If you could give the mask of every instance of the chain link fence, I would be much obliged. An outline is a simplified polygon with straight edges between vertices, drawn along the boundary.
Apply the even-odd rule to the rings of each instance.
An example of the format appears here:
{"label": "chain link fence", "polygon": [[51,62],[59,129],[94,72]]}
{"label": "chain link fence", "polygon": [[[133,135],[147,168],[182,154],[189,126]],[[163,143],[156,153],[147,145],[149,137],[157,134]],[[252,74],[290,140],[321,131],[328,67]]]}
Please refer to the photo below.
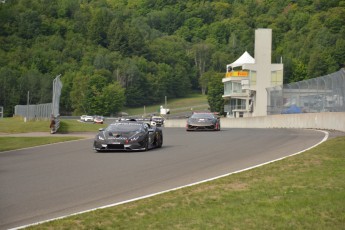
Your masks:
{"label": "chain link fence", "polygon": [[21,116],[24,117],[27,121],[32,120],[47,120],[50,118],[52,109],[52,103],[45,103],[47,104],[28,105],[16,105],[15,108],[15,113],[13,113],[17,116]]}
{"label": "chain link fence", "polygon": [[60,116],[59,107],[61,92],[62,87],[62,83],[60,79],[60,76],[62,75],[59,75],[54,79],[53,84],[53,91],[52,108],[51,113],[56,117]]}
{"label": "chain link fence", "polygon": [[267,111],[269,115],[278,114],[301,113],[326,112],[345,112],[345,69],[343,68],[337,72],[325,76],[288,84],[281,86],[272,87],[267,89],[268,97],[268,106]]}
{"label": "chain link fence", "polygon": [[60,76],[62,75],[59,75],[54,79],[53,84],[53,88],[52,103],[51,103],[32,105],[26,104],[28,105],[16,105],[15,108],[15,115],[24,117],[26,121],[33,120],[49,120],[49,118],[51,122],[50,126],[51,130],[51,134],[57,132],[60,123],[59,118],[60,114],[59,113],[59,107],[62,85],[62,81],[61,83]]}

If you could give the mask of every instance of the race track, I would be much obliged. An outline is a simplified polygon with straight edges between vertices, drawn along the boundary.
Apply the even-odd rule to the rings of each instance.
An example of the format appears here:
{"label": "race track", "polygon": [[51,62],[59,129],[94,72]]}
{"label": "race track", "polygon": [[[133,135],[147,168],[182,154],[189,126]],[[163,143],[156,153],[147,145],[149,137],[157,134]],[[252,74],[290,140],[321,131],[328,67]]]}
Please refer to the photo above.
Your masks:
{"label": "race track", "polygon": [[0,229],[6,229],[29,224],[78,212],[151,194],[240,170],[280,158],[300,151],[319,143],[326,135],[322,132],[311,130],[287,129],[224,129],[219,132],[187,132],[182,128],[163,128],[164,138],[163,148],[143,152],[117,152],[95,153],[92,149],[92,139],[88,139],[0,153]]}

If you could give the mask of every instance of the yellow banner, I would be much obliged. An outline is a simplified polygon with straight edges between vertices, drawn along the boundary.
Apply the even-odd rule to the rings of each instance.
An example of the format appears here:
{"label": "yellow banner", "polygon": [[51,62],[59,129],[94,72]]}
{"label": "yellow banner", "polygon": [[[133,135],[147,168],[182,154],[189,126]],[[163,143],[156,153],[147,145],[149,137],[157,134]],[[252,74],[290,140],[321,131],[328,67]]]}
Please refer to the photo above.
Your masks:
{"label": "yellow banner", "polygon": [[226,77],[246,77],[248,76],[248,72],[246,71],[231,71],[233,72],[228,72],[226,73]]}

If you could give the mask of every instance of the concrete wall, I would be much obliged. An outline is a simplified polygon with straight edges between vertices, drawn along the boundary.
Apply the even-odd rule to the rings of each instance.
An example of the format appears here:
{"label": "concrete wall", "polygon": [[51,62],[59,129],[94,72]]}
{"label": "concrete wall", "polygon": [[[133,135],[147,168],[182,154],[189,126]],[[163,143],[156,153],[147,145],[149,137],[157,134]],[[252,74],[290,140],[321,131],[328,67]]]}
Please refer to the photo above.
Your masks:
{"label": "concrete wall", "polygon": [[255,32],[255,52],[254,56],[255,60],[255,69],[257,73],[256,80],[256,94],[254,100],[255,108],[253,112],[253,117],[260,116],[267,116],[267,92],[266,88],[271,86],[271,60],[272,38],[272,29],[256,29]]}
{"label": "concrete wall", "polygon": [[[238,119],[228,118],[221,118],[221,127],[224,128],[308,128],[319,129],[336,130],[345,132],[345,112],[327,112],[323,113],[315,113],[293,114],[276,115],[256,117],[236,118]],[[165,127],[186,127],[186,119],[179,120],[165,120]]]}

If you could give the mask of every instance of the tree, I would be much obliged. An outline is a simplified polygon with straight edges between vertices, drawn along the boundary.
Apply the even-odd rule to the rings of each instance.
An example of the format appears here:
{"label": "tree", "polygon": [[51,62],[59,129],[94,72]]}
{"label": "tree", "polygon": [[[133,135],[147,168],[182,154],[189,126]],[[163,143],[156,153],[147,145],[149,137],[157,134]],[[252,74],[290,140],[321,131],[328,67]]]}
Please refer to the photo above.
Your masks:
{"label": "tree", "polygon": [[193,72],[191,72],[188,64],[184,64],[182,61],[181,63],[177,63],[174,67],[174,72],[169,80],[168,91],[170,96],[174,97],[179,98],[186,96],[190,91],[191,85],[191,80]]}
{"label": "tree", "polygon": [[216,51],[212,54],[211,61],[211,69],[215,70],[217,72],[225,72],[226,65],[229,64],[229,60],[232,60],[232,58],[227,52],[223,51]]}
{"label": "tree", "polygon": [[[145,58],[139,57],[134,57],[127,60],[121,65],[124,69],[120,68],[121,73],[123,71],[124,78],[118,78],[123,85],[126,85],[125,89],[126,101],[126,106],[133,107],[137,106],[148,105],[152,103],[154,97],[152,91],[152,85],[147,78],[147,72],[149,68],[150,70],[150,65]],[[128,83],[127,80],[131,80]],[[127,76],[129,78],[126,80]]]}
{"label": "tree", "polygon": [[151,88],[146,79],[142,78],[132,84],[125,89],[126,102],[126,106],[131,107],[139,107],[143,105],[147,105],[151,104],[153,100],[153,96],[150,94],[151,90]]}
{"label": "tree", "polygon": [[[199,43],[193,46],[194,62],[196,68],[198,73],[199,78],[201,78],[208,68],[210,66],[213,49],[213,47],[211,44],[203,43]],[[205,88],[202,88],[202,92],[205,93]],[[204,82],[204,78],[200,81]]]}
{"label": "tree", "polygon": [[107,32],[108,38],[108,48],[112,51],[118,51],[123,54],[127,54],[128,42],[126,37],[126,33],[124,29],[124,22],[117,18],[112,20],[110,24]]}
{"label": "tree", "polygon": [[60,103],[60,114],[63,115],[71,115],[68,113],[73,111],[71,99],[70,94],[72,89],[73,83],[73,79],[75,75],[74,73],[68,72],[64,74],[63,74],[61,78],[61,79],[63,86],[61,90]]}
{"label": "tree", "polygon": [[116,81],[119,82],[122,87],[126,88],[132,84],[141,73],[139,70],[137,65],[134,59],[128,58],[126,58],[117,62],[115,67],[114,74]]}
{"label": "tree", "polygon": [[215,74],[215,72],[213,71],[208,71],[204,73],[199,79],[199,83],[202,90],[202,94],[205,95],[207,91],[208,84],[210,80]]}
{"label": "tree", "polygon": [[0,105],[4,107],[4,116],[12,116],[13,114],[14,106],[19,104],[20,98],[20,94],[18,93],[19,91],[17,85],[17,81],[19,74],[19,72],[11,69],[7,67],[2,67],[4,68],[0,68]]}
{"label": "tree", "polygon": [[150,74],[149,76],[149,80],[151,84],[151,87],[154,89],[152,93],[154,96],[154,98],[158,103],[159,99],[166,97],[164,96],[173,96],[171,95],[167,95],[168,93],[168,89],[169,79],[173,73],[172,67],[166,64],[162,63],[157,65],[157,70],[154,74]]}
{"label": "tree", "polygon": [[203,40],[206,38],[206,31],[203,30],[203,23],[201,18],[193,17],[192,17],[185,20],[183,25],[176,30],[175,34],[187,41],[190,42],[194,41]]}
{"label": "tree", "polygon": [[338,63],[338,68],[345,68],[345,51],[344,53],[345,47],[345,39],[343,38],[339,38],[336,43],[334,54],[335,61],[336,59]]}
{"label": "tree", "polygon": [[111,13],[109,9],[107,8],[97,8],[93,13],[90,21],[88,25],[89,33],[89,37],[91,41],[98,45],[102,45],[103,47],[107,47],[108,45],[108,39],[107,35],[108,27],[112,19]]}
{"label": "tree", "polygon": [[75,12],[79,7],[79,5],[78,1],[74,0],[59,0],[57,5],[58,5],[57,13],[59,17],[67,17],[72,18],[72,17]]}
{"label": "tree", "polygon": [[29,10],[23,12],[19,14],[19,15],[16,27],[17,28],[17,32],[22,38],[27,39],[31,39],[38,35],[40,32],[41,21],[39,16],[39,12],[33,11],[29,9]]}
{"label": "tree", "polygon": [[70,92],[70,96],[73,110],[75,115],[85,114],[89,112],[89,107],[86,102],[87,93],[89,84],[90,78],[89,76],[85,76],[81,73],[77,73],[73,80],[72,87]]}
{"label": "tree", "polygon": [[290,79],[289,80],[290,84],[292,82],[296,82],[308,79],[308,72],[307,67],[303,62],[298,59],[293,59],[292,62],[292,75]]}
{"label": "tree", "polygon": [[[325,75],[328,71],[328,69],[336,63],[334,59],[329,53],[328,51],[324,50],[317,49],[311,53],[310,58],[308,65],[308,75],[312,77],[317,77]],[[336,70],[331,71],[335,73]]]}
{"label": "tree", "polygon": [[101,114],[107,116],[111,115],[115,115],[121,111],[125,102],[125,91],[120,85],[117,81],[113,83],[108,85],[102,90],[102,94],[99,97],[97,101],[98,101],[98,108],[97,106],[95,110],[92,111],[96,114]]}
{"label": "tree", "polygon": [[[224,72],[225,65],[247,51],[254,54],[254,40],[255,28],[273,28],[272,58],[273,62],[279,62],[282,56],[284,61],[284,77],[293,81],[320,76],[339,70],[345,63],[345,23],[345,14],[344,1],[334,0],[301,0],[295,1],[273,0],[200,1],[190,0],[183,1],[171,0],[124,0],[118,1],[100,0],[96,1],[84,0],[41,0],[9,1],[0,4],[0,68],[2,85],[0,95],[6,92],[6,99],[0,98],[5,104],[26,103],[27,91],[35,90],[30,100],[36,103],[50,99],[49,93],[52,77],[61,74],[65,79],[60,106],[66,112],[83,113],[92,109],[86,100],[91,96],[98,100],[107,86],[118,82],[125,90],[126,106],[132,106],[144,103],[148,105],[161,101],[163,96],[176,97],[183,97],[191,90],[200,90],[204,93],[209,93],[206,73],[212,70],[216,72]],[[90,80],[95,77],[101,79],[105,78],[103,87],[91,90]],[[9,81],[8,75],[16,78]]]}
{"label": "tree", "polygon": [[125,91],[117,81],[108,85],[106,77],[97,74],[90,76],[83,76],[82,74],[78,74],[74,79],[73,85],[71,93],[72,102],[74,110],[74,114],[89,114],[108,115],[115,114],[121,110],[125,102]]}
{"label": "tree", "polygon": [[153,10],[147,14],[148,24],[150,27],[158,30],[169,35],[173,34],[181,25],[183,18],[181,17],[181,13],[176,10],[172,7],[165,7],[161,10],[157,11],[158,10]]}
{"label": "tree", "polygon": [[224,73],[216,73],[209,79],[208,86],[208,96],[207,94],[208,103],[212,112],[218,112],[221,114],[225,113],[224,112],[224,101],[222,97],[224,91],[224,87],[222,81],[223,76],[224,78]]}

